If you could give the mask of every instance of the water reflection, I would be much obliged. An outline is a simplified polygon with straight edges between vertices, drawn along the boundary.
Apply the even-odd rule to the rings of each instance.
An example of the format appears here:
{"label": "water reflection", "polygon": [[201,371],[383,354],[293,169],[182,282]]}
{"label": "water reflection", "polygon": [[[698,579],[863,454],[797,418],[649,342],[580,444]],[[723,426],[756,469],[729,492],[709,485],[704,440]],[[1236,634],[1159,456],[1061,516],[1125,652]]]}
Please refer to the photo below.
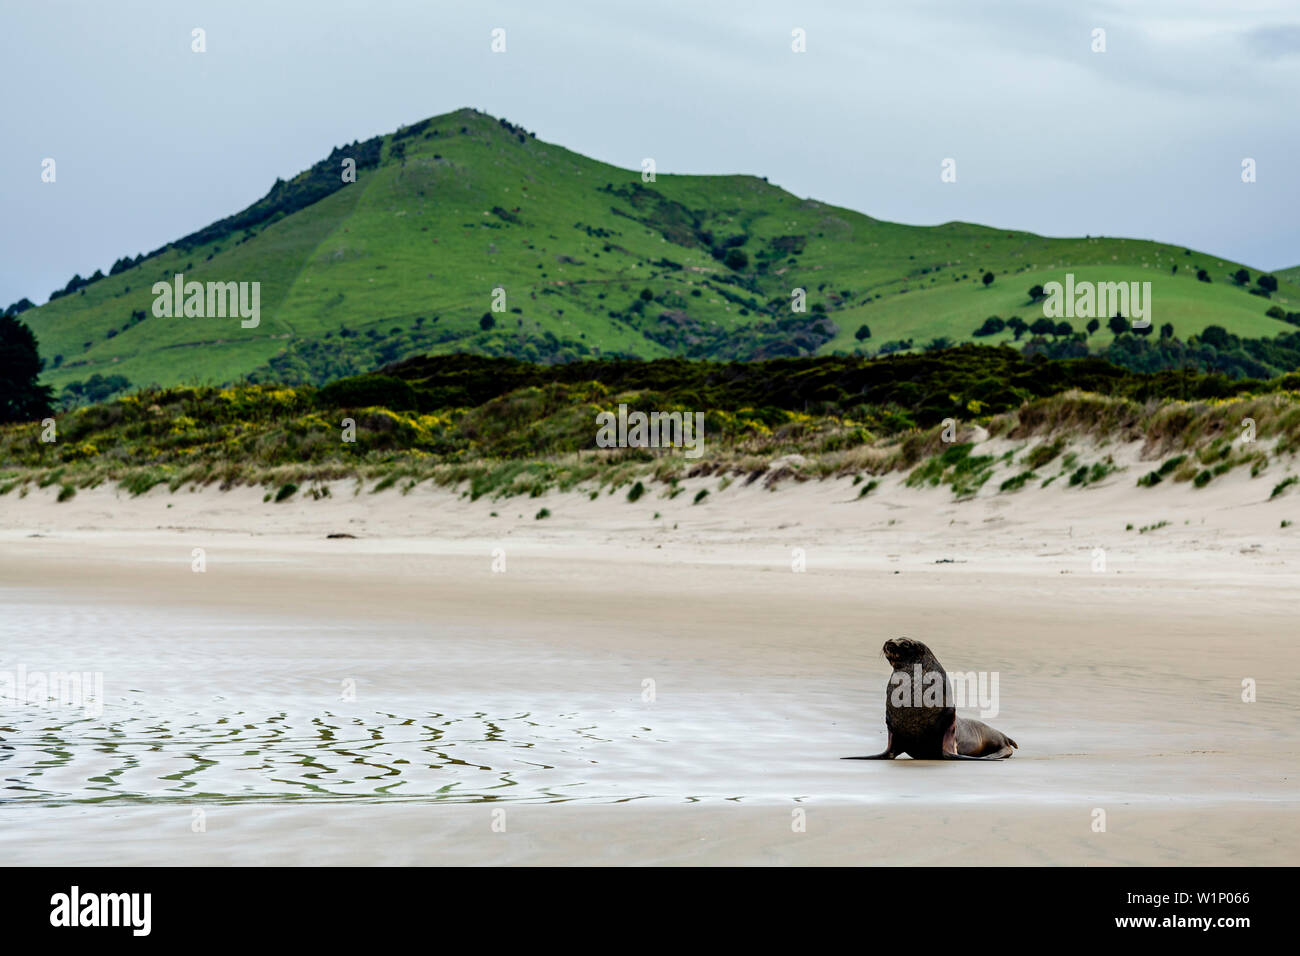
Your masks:
{"label": "water reflection", "polygon": [[[265,715],[242,711],[209,719],[196,712],[174,720],[150,716],[98,721],[81,716],[60,720],[58,711],[32,707],[30,714],[12,715],[0,730],[0,802],[51,805],[113,801],[205,801],[416,798],[464,801],[512,799],[551,801],[573,799],[585,788],[580,780],[564,779],[557,760],[596,763],[587,749],[591,742],[604,742],[591,725],[574,726],[561,715],[549,722],[526,712],[508,715],[428,713],[411,716],[388,712],[365,715],[326,712],[299,716],[285,710]],[[539,752],[538,741],[547,741],[545,758]]]}

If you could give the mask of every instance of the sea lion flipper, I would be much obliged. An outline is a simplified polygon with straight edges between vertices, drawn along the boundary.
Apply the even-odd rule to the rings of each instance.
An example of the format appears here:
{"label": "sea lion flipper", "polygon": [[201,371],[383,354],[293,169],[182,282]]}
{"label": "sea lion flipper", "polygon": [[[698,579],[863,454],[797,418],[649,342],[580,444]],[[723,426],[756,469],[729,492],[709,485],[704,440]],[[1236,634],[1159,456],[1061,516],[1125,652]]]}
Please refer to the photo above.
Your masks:
{"label": "sea lion flipper", "polygon": [[1012,739],[981,721],[971,718],[956,717],[953,734],[957,753],[961,756],[972,759],[1007,759],[1018,746]]}
{"label": "sea lion flipper", "polygon": [[955,760],[996,760],[1005,759],[1011,756],[1011,749],[1004,749],[992,754],[977,756],[962,754],[944,754],[942,759]]}
{"label": "sea lion flipper", "polygon": [[894,744],[892,731],[888,731],[887,745],[885,750],[878,754],[866,756],[845,757],[840,759],[866,760],[889,759],[894,759],[896,755],[894,751]]}
{"label": "sea lion flipper", "polygon": [[942,738],[941,749],[942,756],[946,759],[956,759],[962,757],[958,750],[957,743],[957,717],[954,710],[951,721],[945,730]]}

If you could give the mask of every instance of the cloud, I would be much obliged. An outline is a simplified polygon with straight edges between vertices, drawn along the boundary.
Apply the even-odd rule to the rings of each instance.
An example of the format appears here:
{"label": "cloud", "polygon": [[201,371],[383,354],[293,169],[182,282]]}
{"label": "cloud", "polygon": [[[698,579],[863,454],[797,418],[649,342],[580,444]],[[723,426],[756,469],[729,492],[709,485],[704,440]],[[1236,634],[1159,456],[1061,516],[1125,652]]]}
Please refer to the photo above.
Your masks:
{"label": "cloud", "polygon": [[1277,24],[1251,29],[1244,34],[1243,39],[1248,51],[1271,60],[1300,56],[1300,24]]}
{"label": "cloud", "polygon": [[[1044,0],[825,0],[797,5],[784,0],[666,0],[650,5],[567,0],[558,9],[533,3],[452,5],[396,0],[381,18],[362,0],[227,0],[183,9],[153,3],[68,0],[75,17],[54,17],[40,4],[0,4],[0,31],[11,52],[0,174],[0,307],[26,294],[38,301],[73,274],[108,268],[117,256],[155,248],[257,199],[277,176],[291,177],[337,145],[467,105],[519,122],[542,138],[629,169],[652,155],[663,172],[753,173],[806,196],[912,224],[963,220],[1057,235],[1123,234],[1165,239],[1265,268],[1300,263],[1300,222],[1290,177],[1300,133],[1294,106],[1300,15],[1294,0],[1097,0],[1086,5]],[[510,31],[507,56],[488,53],[489,31],[499,25]],[[940,189],[939,162],[956,157],[961,185]],[[198,22],[208,30],[209,53],[191,55],[188,32]],[[1238,177],[1244,156],[1258,160],[1260,181],[1246,188]],[[58,157],[59,185],[40,183],[39,161]],[[791,29],[807,29],[807,53],[791,52]],[[1106,53],[1091,52],[1095,28],[1107,30]]]}

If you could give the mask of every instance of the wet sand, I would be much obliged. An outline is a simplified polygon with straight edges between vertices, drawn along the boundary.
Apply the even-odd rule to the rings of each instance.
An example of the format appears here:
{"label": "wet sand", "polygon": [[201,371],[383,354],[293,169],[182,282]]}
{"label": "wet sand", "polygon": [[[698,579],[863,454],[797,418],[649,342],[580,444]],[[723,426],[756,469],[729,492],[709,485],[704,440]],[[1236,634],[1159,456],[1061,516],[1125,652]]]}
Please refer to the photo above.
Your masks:
{"label": "wet sand", "polygon": [[[1294,597],[1300,545],[1279,520],[1300,516],[1290,495],[1268,502],[1272,482],[1231,475],[1208,488],[1133,489],[1131,476],[1089,490],[1048,488],[954,504],[948,492],[905,489],[892,479],[861,502],[847,479],[780,488],[732,485],[693,507],[693,488],[677,498],[567,495],[474,502],[437,489],[355,496],[341,483],[330,500],[262,504],[260,490],[153,492],[136,500],[101,488],[56,505],[50,489],[0,500],[1,669],[102,671],[103,714],[7,704],[0,725],[0,849],[12,863],[621,863],[1286,864],[1297,857],[1300,695]],[[998,726],[1021,744],[1014,759],[989,764],[839,761],[883,747],[884,638],[903,634],[928,642],[948,669],[999,673]],[[1242,679],[1258,681],[1258,701],[1241,702]],[[205,549],[206,571],[192,572],[193,548]],[[493,572],[493,550],[504,551],[505,572]]]}

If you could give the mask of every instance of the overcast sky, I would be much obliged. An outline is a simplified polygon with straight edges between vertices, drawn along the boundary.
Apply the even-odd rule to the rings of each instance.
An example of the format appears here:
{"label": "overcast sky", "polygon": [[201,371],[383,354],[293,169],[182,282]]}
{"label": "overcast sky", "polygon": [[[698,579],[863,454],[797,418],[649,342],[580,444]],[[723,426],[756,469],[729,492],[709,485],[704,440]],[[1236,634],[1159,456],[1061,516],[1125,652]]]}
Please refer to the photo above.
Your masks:
{"label": "overcast sky", "polygon": [[[653,3],[574,0],[457,4],[444,0],[224,0],[2,1],[0,15],[0,308],[26,294],[39,304],[73,275],[108,269],[116,257],[149,251],[249,204],[339,145],[466,105],[509,118],[549,141],[630,169],[653,156],[660,172],[756,174],[794,193],[915,225],[961,220],[1055,235],[1116,235],[1164,240],[1270,269],[1300,264],[1300,4],[1292,0],[1129,0],[1091,3],[1060,0],[790,0],[657,0]],[[943,159],[956,159],[957,183],[939,180]],[[506,30],[506,53],[491,53],[491,30]],[[1242,159],[1257,161],[1257,183],[1242,183]],[[194,27],[206,30],[206,53],[190,51]],[[56,182],[40,181],[44,158],[56,159]],[[806,30],[806,53],[791,51],[793,29]],[[1093,53],[1095,29],[1105,30],[1105,53]]]}

